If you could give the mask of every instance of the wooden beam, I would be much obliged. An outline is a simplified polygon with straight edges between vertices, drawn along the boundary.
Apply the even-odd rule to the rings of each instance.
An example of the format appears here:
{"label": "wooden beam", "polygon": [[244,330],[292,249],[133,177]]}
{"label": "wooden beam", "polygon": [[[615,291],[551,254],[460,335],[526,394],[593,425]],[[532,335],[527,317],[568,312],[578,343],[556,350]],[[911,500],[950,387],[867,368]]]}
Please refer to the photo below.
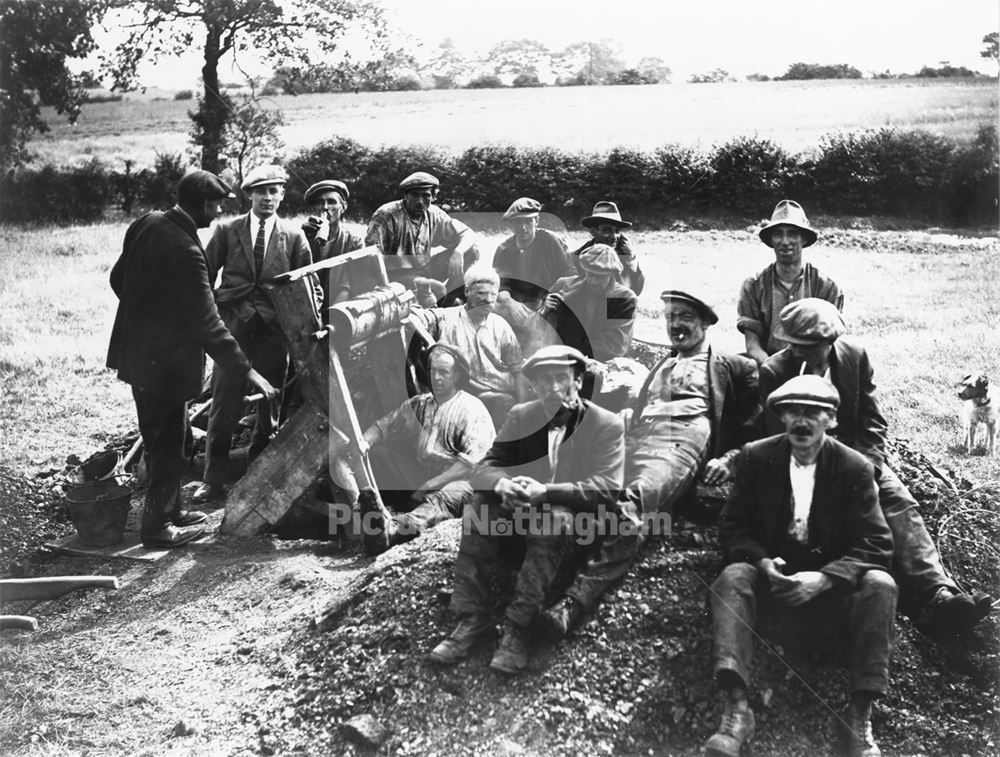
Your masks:
{"label": "wooden beam", "polygon": [[24,600],[44,600],[53,599],[75,590],[91,588],[119,589],[118,577],[110,576],[55,576],[24,579],[0,579],[0,604]]}
{"label": "wooden beam", "polygon": [[[327,403],[327,361],[328,341],[315,341],[311,335],[322,327],[314,303],[313,277],[304,276],[292,279],[278,277],[282,282],[270,287],[270,295],[286,340],[286,344],[298,375],[298,382],[304,398],[316,408],[326,411]],[[294,273],[305,269],[297,269]]]}
{"label": "wooden beam", "polygon": [[20,629],[24,630],[37,631],[38,627],[37,620],[33,617],[27,616],[5,615],[0,615],[0,630],[5,629]]}

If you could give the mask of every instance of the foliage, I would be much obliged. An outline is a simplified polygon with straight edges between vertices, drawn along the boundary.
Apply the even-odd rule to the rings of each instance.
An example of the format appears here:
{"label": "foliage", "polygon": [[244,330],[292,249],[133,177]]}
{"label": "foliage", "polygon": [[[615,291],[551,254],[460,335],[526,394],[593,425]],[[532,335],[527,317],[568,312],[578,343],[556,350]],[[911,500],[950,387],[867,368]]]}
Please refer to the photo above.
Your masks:
{"label": "foliage", "polygon": [[745,77],[747,81],[762,82],[766,82],[771,81],[771,77],[765,74],[759,73],[751,73]]}
{"label": "foliage", "polygon": [[77,168],[59,170],[49,164],[39,169],[23,168],[10,170],[0,178],[0,218],[5,222],[38,222],[63,223],[100,220],[111,196],[111,177],[105,166],[96,158]]}
{"label": "foliage", "polygon": [[176,91],[172,99],[179,101],[184,100],[188,100],[192,99],[194,95],[192,90],[188,89]]}
{"label": "foliage", "polygon": [[96,92],[85,91],[80,103],[90,103],[92,104],[110,102],[119,102],[123,100],[123,95],[119,93],[109,93],[100,91]]}
{"label": "foliage", "polygon": [[522,88],[539,87],[543,85],[538,76],[537,73],[532,72],[528,73],[519,73],[512,81],[511,86],[515,88]]}
{"label": "foliage", "polygon": [[984,36],[982,40],[984,47],[980,54],[981,58],[990,59],[996,62],[1000,62],[1000,33],[994,31]]}
{"label": "foliage", "polygon": [[236,174],[237,184],[241,183],[247,169],[255,164],[280,162],[280,155],[283,145],[277,129],[284,124],[284,117],[281,110],[275,107],[268,107],[267,103],[252,92],[235,100],[223,134],[223,149],[220,155],[220,160],[223,170],[228,169]]}
{"label": "foliage", "polygon": [[597,42],[580,42],[569,45],[553,59],[553,68],[559,76],[558,83],[573,86],[585,86],[607,84],[619,72],[624,68],[619,58],[618,45],[612,40],[605,39]]}
{"label": "foliage", "polygon": [[711,166],[711,175],[707,183],[708,195],[714,205],[744,214],[752,214],[762,206],[771,207],[785,195],[785,181],[795,171],[796,161],[780,147],[769,140],[752,137],[740,137],[717,147],[709,159]]}
{"label": "foliage", "polygon": [[401,50],[388,50],[377,57],[357,62],[349,57],[336,64],[322,63],[311,65],[290,65],[278,67],[266,86],[275,91],[293,95],[309,93],[356,91],[390,91],[420,88],[419,80],[407,73],[414,67],[413,56]]}
{"label": "foliage", "polygon": [[504,84],[498,76],[494,74],[482,74],[470,80],[466,86],[468,89],[492,89],[503,88]]}
{"label": "foliage", "polygon": [[697,74],[692,75],[688,80],[689,83],[710,83],[733,82],[737,80],[726,69],[717,68],[705,73]]}
{"label": "foliage", "polygon": [[21,165],[29,156],[25,145],[34,133],[49,131],[40,113],[40,103],[53,105],[59,115],[66,115],[71,123],[75,123],[83,100],[84,77],[74,77],[66,67],[66,59],[82,59],[94,50],[95,43],[91,35],[91,27],[101,10],[101,4],[87,0],[66,0],[56,3],[39,0],[0,0],[0,168]]}
{"label": "foliage", "polygon": [[914,75],[917,78],[965,78],[978,76],[976,72],[963,66],[956,67],[946,63],[944,63],[935,68],[924,66]]}
{"label": "foliage", "polygon": [[862,79],[862,71],[846,63],[836,64],[824,64],[797,62],[790,65],[785,73],[777,78],[777,80],[803,80],[826,79]]}

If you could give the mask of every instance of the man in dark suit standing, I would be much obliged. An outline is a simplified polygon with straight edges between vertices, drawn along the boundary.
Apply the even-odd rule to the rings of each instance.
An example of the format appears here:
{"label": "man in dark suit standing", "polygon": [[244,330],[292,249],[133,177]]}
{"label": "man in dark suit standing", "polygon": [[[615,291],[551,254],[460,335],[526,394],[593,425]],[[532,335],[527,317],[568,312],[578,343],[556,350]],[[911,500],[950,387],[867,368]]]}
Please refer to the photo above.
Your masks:
{"label": "man in dark suit standing", "polygon": [[820,376],[798,376],[771,393],[767,408],[780,418],[786,433],[748,444],[738,458],[734,487],[721,516],[720,544],[728,565],[711,587],[710,601],[713,624],[713,670],[724,699],[725,711],[720,729],[706,742],[706,754],[715,757],[738,757],[743,743],[752,737],[755,725],[747,697],[758,607],[803,618],[817,625],[836,623],[845,626],[850,642],[850,703],[845,718],[849,757],[877,757],[881,754],[874,740],[870,720],[872,701],[886,692],[894,628],[897,588],[888,571],[892,553],[892,536],[878,504],[872,464],[863,456],[825,434],[835,421],[839,399],[836,389]]}
{"label": "man in dark suit standing", "polygon": [[490,573],[503,539],[517,538],[525,541],[526,553],[516,579],[514,595],[506,610],[503,637],[489,667],[505,674],[519,674],[527,665],[525,642],[528,626],[542,608],[563,563],[572,552],[575,539],[590,540],[596,527],[594,516],[612,509],[621,488],[624,463],[623,426],[619,417],[578,396],[587,359],[575,349],[560,345],[539,349],[522,368],[539,399],[515,406],[470,483],[481,498],[467,509],[456,565],[452,607],[461,620],[454,632],[431,652],[431,660],[452,665],[466,656],[476,641],[490,629]]}
{"label": "man in dark suit standing", "polygon": [[[879,408],[871,363],[864,347],[852,338],[843,336],[846,327],[836,306],[820,298],[804,298],[788,305],[780,312],[776,335],[790,345],[764,362],[760,368],[760,392],[763,399],[790,378],[801,373],[826,376],[839,392],[840,404],[833,436],[869,459],[874,468],[881,508],[893,535],[894,544],[893,575],[899,585],[902,609],[915,617],[923,629],[946,635],[967,632],[991,611],[992,597],[980,591],[970,595],[963,592],[945,571],[939,554],[920,513],[916,501],[886,461],[887,423]],[[770,434],[780,430],[780,420],[774,414],[765,413],[765,423]]]}
{"label": "man in dark suit standing", "polygon": [[181,510],[180,485],[190,441],[187,401],[200,393],[206,352],[219,364],[269,396],[276,393],[270,383],[253,369],[220,318],[212,293],[204,250],[196,229],[209,226],[220,213],[222,200],[234,196],[224,182],[210,172],[195,170],[182,177],[177,188],[178,204],[166,212],[150,212],[132,223],[125,236],[123,252],[111,271],[110,283],[119,300],[106,365],[117,370],[119,379],[131,384],[146,456],[149,481],[141,527],[142,542],[147,548],[177,547],[204,533],[197,525],[206,519],[203,513]]}
{"label": "man in dark suit standing", "polygon": [[[275,214],[284,197],[285,171],[278,166],[269,165],[253,169],[240,186],[251,199],[251,212],[217,225],[206,248],[212,281],[221,270],[221,281],[216,291],[216,299],[222,319],[256,370],[281,392],[288,366],[287,346],[267,287],[277,275],[312,264],[308,241],[301,229]],[[232,439],[242,408],[246,382],[244,374],[228,371],[225,365],[216,364],[212,378],[212,402],[208,426],[204,482],[192,497],[197,502],[223,498]],[[280,398],[258,402],[256,422],[248,454],[249,460],[259,454],[278,428]]]}

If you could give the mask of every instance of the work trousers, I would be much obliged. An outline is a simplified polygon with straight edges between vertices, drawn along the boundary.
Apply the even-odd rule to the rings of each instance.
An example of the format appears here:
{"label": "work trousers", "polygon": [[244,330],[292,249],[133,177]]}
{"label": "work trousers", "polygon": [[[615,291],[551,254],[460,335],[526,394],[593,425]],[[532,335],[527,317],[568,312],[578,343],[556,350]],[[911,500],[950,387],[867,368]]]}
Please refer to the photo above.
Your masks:
{"label": "work trousers", "polygon": [[[248,388],[245,373],[234,374],[215,363],[211,382],[212,398],[206,442],[206,465],[204,479],[206,483],[220,485],[226,481],[232,439],[243,411],[243,398]],[[257,314],[245,321],[232,317],[225,318],[226,324],[251,364],[267,381],[280,390],[284,386],[288,363],[288,355],[284,336],[278,324],[268,324]],[[250,461],[261,452],[277,430],[282,399],[280,391],[274,401],[262,400],[257,403],[257,415],[248,455]]]}
{"label": "work trousers", "polygon": [[547,508],[545,518],[527,522],[528,528],[517,528],[515,519],[504,513],[497,498],[477,497],[465,511],[463,518],[463,533],[454,570],[454,586],[451,603],[453,611],[459,615],[487,616],[490,611],[490,578],[500,550],[501,540],[516,539],[524,541],[525,555],[515,580],[514,594],[505,612],[507,622],[526,629],[546,604],[564,561],[574,554],[573,511],[562,506]]}
{"label": "work trousers", "polygon": [[[648,422],[635,427],[626,436],[625,491],[617,504],[618,526],[617,533],[604,533],[599,548],[565,593],[589,610],[607,589],[625,575],[637,555],[647,529],[656,513],[671,514],[677,502],[694,483],[707,449],[711,429],[706,418],[691,420],[665,419]],[[668,518],[655,521],[669,524]]]}
{"label": "work trousers", "polygon": [[901,607],[909,613],[915,613],[921,604],[929,601],[940,588],[945,587],[958,591],[957,585],[944,571],[940,556],[926,527],[915,500],[894,471],[884,464],[878,483],[879,502],[892,534],[894,543],[892,573],[899,587]]}
{"label": "work trousers", "polygon": [[191,456],[192,444],[187,401],[167,399],[132,387],[139,427],[143,442],[148,484],[141,524],[141,535],[145,537],[157,534],[181,511],[180,489],[182,476]]}
{"label": "work trousers", "polygon": [[768,581],[755,566],[747,563],[734,563],[727,566],[711,587],[710,602],[713,625],[713,669],[717,679],[720,672],[727,671],[738,675],[745,685],[749,685],[758,606],[764,604],[768,610],[795,622],[808,618],[814,628],[846,623],[849,641],[849,691],[882,694],[887,690],[889,664],[894,635],[894,619],[898,590],[891,576],[883,570],[870,570],[861,577],[857,586],[849,589],[834,587],[799,607],[786,607],[771,600]]}

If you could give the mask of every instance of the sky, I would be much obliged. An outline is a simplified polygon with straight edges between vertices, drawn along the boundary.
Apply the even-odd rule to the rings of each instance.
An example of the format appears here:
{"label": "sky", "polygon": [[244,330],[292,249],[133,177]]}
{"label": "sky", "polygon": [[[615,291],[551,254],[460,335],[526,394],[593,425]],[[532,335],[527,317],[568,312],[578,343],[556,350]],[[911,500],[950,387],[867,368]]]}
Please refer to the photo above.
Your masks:
{"label": "sky", "polygon": [[[472,0],[380,0],[398,34],[406,36],[425,57],[447,37],[464,53],[473,54],[506,39],[533,38],[556,50],[578,41],[610,39],[619,43],[624,63],[634,63],[644,56],[658,56],[674,71],[673,81],[683,81],[692,74],[722,68],[739,77],[753,72],[780,76],[792,62],[852,64],[866,74],[876,72],[910,73],[944,61],[995,75],[995,65],[980,57],[983,35],[1000,29],[1000,4],[995,0],[659,0],[599,0],[504,0],[500,3],[485,3]],[[143,68],[145,85],[175,88],[196,85],[200,63],[195,53],[181,60]],[[246,60],[245,65],[252,73],[266,75],[267,71]],[[224,80],[237,74],[220,70]],[[116,37],[112,28],[106,40]]]}

